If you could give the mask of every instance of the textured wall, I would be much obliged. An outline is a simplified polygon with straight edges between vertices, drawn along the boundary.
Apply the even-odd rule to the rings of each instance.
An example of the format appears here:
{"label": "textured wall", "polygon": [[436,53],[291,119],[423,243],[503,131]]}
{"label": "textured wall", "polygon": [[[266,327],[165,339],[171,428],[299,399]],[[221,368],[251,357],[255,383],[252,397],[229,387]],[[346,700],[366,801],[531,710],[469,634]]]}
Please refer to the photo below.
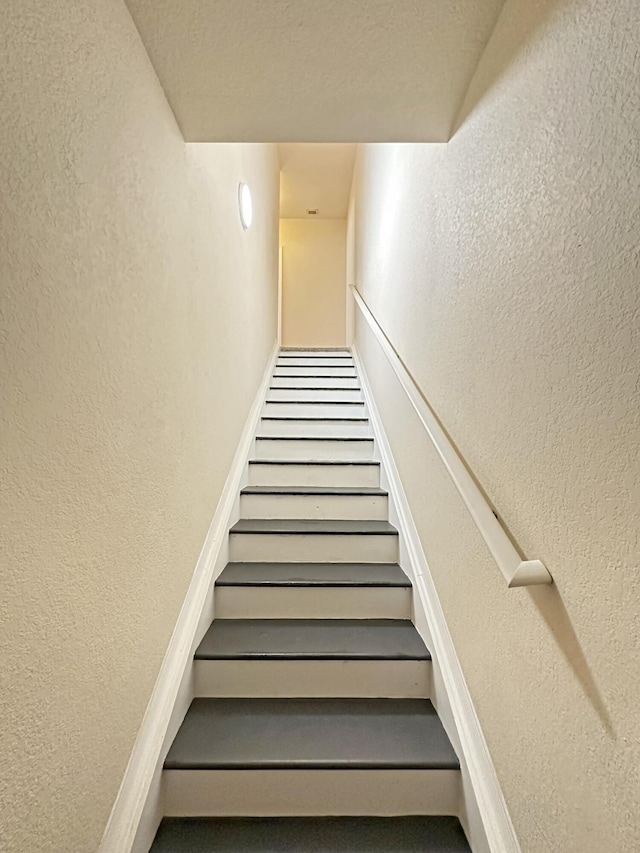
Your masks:
{"label": "textured wall", "polygon": [[553,2],[508,1],[461,112],[460,127],[447,146],[366,146],[359,151],[356,199],[356,281],[365,298],[527,556],[542,558],[557,582],[551,588],[508,590],[362,317],[356,331],[466,677],[525,853],[633,853],[640,849],[640,573],[639,568],[640,462],[640,8],[636,0]]}
{"label": "textured wall", "polygon": [[[278,164],[273,146],[186,146],[123,2],[21,0],[3,7],[0,35],[0,175],[2,495],[2,593],[0,597],[0,849],[6,853],[91,853],[96,850],[247,415],[276,335]],[[237,216],[237,184],[242,178],[252,186],[255,213],[253,229],[243,233]]]}
{"label": "textured wall", "polygon": [[326,219],[311,220],[295,219],[283,219],[280,223],[280,240],[283,247],[282,302],[282,344],[286,347],[345,347],[346,263],[346,220]]}

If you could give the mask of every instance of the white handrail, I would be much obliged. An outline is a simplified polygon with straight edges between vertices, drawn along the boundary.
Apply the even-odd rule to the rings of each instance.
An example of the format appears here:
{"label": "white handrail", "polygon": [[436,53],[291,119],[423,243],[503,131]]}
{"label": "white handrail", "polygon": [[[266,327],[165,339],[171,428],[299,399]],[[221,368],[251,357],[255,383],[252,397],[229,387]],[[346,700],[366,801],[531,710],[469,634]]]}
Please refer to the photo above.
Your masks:
{"label": "white handrail", "polygon": [[369,325],[416,412],[494,559],[501,571],[509,587],[515,587],[553,583],[552,577],[541,560],[524,560],[514,545],[444,431],[430,406],[376,319],[355,287],[351,285],[355,302]]}

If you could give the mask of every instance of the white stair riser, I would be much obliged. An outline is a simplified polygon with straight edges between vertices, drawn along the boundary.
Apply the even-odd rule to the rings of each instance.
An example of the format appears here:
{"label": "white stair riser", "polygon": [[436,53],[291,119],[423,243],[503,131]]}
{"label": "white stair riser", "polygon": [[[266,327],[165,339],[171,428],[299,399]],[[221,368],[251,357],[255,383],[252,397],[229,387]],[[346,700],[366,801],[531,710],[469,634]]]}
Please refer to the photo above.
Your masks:
{"label": "white stair riser", "polygon": [[449,770],[288,770],[164,770],[163,777],[165,816],[259,816],[370,815],[388,816],[405,815],[458,815],[461,787],[459,771]]}
{"label": "white stair riser", "polygon": [[227,698],[305,698],[320,697],[383,698],[428,698],[432,664],[428,661],[402,660],[195,660],[194,665],[194,689],[196,697]]}
{"label": "white stair riser", "polygon": [[335,389],[325,390],[319,389],[271,388],[268,393],[267,398],[267,402],[274,401],[286,401],[297,402],[304,401],[321,403],[322,402],[359,402],[363,400],[363,395],[360,390],[342,389]]}
{"label": "white stair riser", "polygon": [[287,388],[304,386],[322,389],[329,388],[339,388],[356,390],[360,390],[360,384],[356,377],[351,378],[347,377],[320,378],[301,376],[303,377],[273,377],[271,385],[272,388]]}
{"label": "white stair riser", "polygon": [[279,357],[276,363],[276,369],[283,367],[310,367],[314,368],[323,367],[351,367],[355,364],[351,358],[310,357]]}
{"label": "white stair riser", "polygon": [[235,562],[320,562],[343,563],[395,563],[398,557],[398,535],[354,534],[350,535],[330,534],[265,534],[231,533],[229,539],[229,560]]}
{"label": "white stair riser", "polygon": [[249,485],[326,486],[375,486],[379,486],[380,468],[375,465],[314,465],[296,464],[292,465],[262,464],[258,463],[249,465]]}
{"label": "white stair riser", "polygon": [[305,402],[298,403],[290,402],[266,402],[262,414],[266,416],[308,417],[341,418],[367,417],[366,406],[359,404],[321,403]]}
{"label": "white stair riser", "polygon": [[312,366],[307,368],[294,366],[289,367],[285,366],[277,366],[274,371],[274,379],[280,377],[301,377],[316,376],[324,380],[333,377],[356,377],[355,367],[351,366],[339,367],[316,367]]}
{"label": "white stair riser", "polygon": [[240,496],[240,518],[255,519],[321,519],[386,520],[388,516],[388,497],[380,495],[374,496],[364,495],[263,495],[250,494]]}
{"label": "white stair riser", "polygon": [[257,432],[262,435],[288,436],[349,437],[363,436],[373,437],[371,427],[368,421],[328,421],[280,420],[270,420],[262,418]]}
{"label": "white stair riser", "polygon": [[412,615],[411,587],[278,587],[220,586],[215,589],[215,618],[252,619],[284,618],[297,619],[410,619]]}
{"label": "white stair riser", "polygon": [[309,439],[291,440],[265,439],[256,439],[256,457],[263,459],[304,460],[373,460],[373,439],[366,441],[334,441],[320,440],[314,441]]}
{"label": "white stair riser", "polygon": [[312,356],[317,357],[340,357],[351,356],[351,352],[346,348],[319,348],[291,349],[287,348],[281,350],[280,357],[308,357]]}

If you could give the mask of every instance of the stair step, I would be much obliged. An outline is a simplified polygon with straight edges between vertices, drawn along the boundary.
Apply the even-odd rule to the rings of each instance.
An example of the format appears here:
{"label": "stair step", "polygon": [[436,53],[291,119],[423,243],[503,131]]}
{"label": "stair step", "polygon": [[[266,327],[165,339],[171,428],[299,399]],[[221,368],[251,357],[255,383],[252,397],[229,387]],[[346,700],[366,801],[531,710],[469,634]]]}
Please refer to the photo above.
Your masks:
{"label": "stair step", "polygon": [[229,562],[216,581],[216,586],[291,587],[370,587],[411,588],[411,583],[398,564],[367,563],[259,562]]}
{"label": "stair step", "polygon": [[344,377],[336,376],[332,377],[312,376],[278,376],[274,375],[271,384],[270,388],[302,388],[306,389],[315,388],[326,390],[347,389],[360,390],[360,384],[357,376],[349,377]]}
{"label": "stair step", "polygon": [[321,357],[331,358],[336,357],[347,358],[351,358],[352,354],[350,350],[344,347],[332,348],[292,348],[282,347],[279,352],[278,357],[291,358],[312,358]]}
{"label": "stair step", "polygon": [[245,519],[343,519],[386,520],[388,516],[388,494],[384,490],[374,487],[321,487],[277,486],[248,486],[240,492],[240,516]]}
{"label": "stair step", "polygon": [[261,417],[259,430],[262,435],[301,437],[344,437],[348,436],[373,438],[372,430],[368,418],[364,417],[339,419],[314,417],[300,418],[287,416],[283,417]]}
{"label": "stair step", "polygon": [[213,622],[195,653],[196,660],[245,660],[249,659],[324,660],[430,660],[430,655],[414,625],[408,620],[300,620],[288,619],[258,620],[218,620]]}
{"label": "stair step", "polygon": [[431,702],[418,699],[215,699],[195,698],[192,703],[165,760],[166,769],[271,770],[279,769],[314,770],[416,769],[459,770],[458,759]]}
{"label": "stair step", "polygon": [[216,618],[237,619],[409,619],[411,615],[411,583],[397,564],[373,563],[261,562],[229,563],[217,580],[214,605]]}
{"label": "stair step", "polygon": [[278,357],[278,362],[285,363],[301,362],[303,364],[312,364],[316,362],[328,364],[333,361],[345,363],[353,364],[353,356],[347,352],[329,352],[325,353],[317,352],[299,353],[281,353]]}
{"label": "stair step", "polygon": [[375,461],[359,460],[346,461],[322,460],[251,460],[249,464],[249,485],[325,486],[378,487],[380,480],[380,463]]}
{"label": "stair step", "polygon": [[230,530],[230,534],[281,535],[336,535],[347,536],[352,535],[397,536],[397,529],[387,521],[371,520],[348,520],[338,519],[334,520],[316,519],[240,519]]}
{"label": "stair step", "polygon": [[388,562],[398,559],[398,532],[389,522],[381,520],[327,519],[244,519],[239,520],[230,530],[229,555],[231,560],[240,562],[253,561],[303,561],[307,560],[327,562]]}
{"label": "stair step", "polygon": [[196,652],[194,666],[194,695],[200,697],[294,698],[308,697],[428,698],[430,694],[431,670],[430,655],[410,620],[339,619],[218,619],[213,622]]}
{"label": "stair step", "polygon": [[318,366],[314,367],[296,366],[276,366],[273,374],[273,378],[333,378],[339,377],[352,379],[358,377],[354,366],[332,367],[333,366],[326,367]]}
{"label": "stair step", "polygon": [[402,816],[398,817],[348,817],[166,818],[162,821],[150,853],[471,853],[458,818],[437,816]]}
{"label": "stair step", "polygon": [[276,368],[287,367],[352,367],[354,364],[351,356],[319,357],[279,356],[276,362]]}
{"label": "stair step", "polygon": [[301,403],[299,402],[349,405],[353,403],[359,403],[363,401],[363,395],[360,389],[337,388],[323,389],[313,387],[307,388],[297,387],[299,388],[270,388],[266,399],[266,403]]}
{"label": "stair step", "polygon": [[331,418],[347,419],[353,417],[366,417],[366,411],[364,402],[334,402],[324,401],[320,402],[308,401],[299,401],[274,400],[265,402],[262,416],[286,416],[296,418],[314,416],[324,419]]}
{"label": "stair step", "polygon": [[358,442],[363,443],[368,442],[372,442],[373,438],[369,436],[323,436],[319,437],[306,435],[302,436],[288,436],[284,435],[280,436],[274,435],[256,435],[256,441],[283,441],[290,442],[295,441],[306,442]]}
{"label": "stair step", "polygon": [[256,453],[260,458],[298,460],[339,460],[372,459],[374,446],[373,436],[313,436],[305,435],[291,436],[281,435],[276,436],[260,435],[256,439]]}
{"label": "stair step", "polygon": [[302,496],[319,495],[366,496],[388,496],[389,493],[379,487],[324,487],[302,486],[248,486],[241,490],[241,495],[246,495],[250,494],[255,495],[297,495]]}
{"label": "stair step", "polygon": [[303,423],[336,423],[341,424],[368,423],[370,418],[360,415],[356,415],[352,417],[325,417],[311,414],[303,416],[295,415],[278,415],[262,416],[261,420],[266,421],[289,422],[293,421]]}
{"label": "stair step", "polygon": [[325,355],[330,356],[345,356],[343,355],[351,356],[351,351],[345,347],[323,347],[315,348],[311,347],[303,348],[281,347],[279,355],[296,357],[299,356],[303,357],[310,356],[321,356]]}

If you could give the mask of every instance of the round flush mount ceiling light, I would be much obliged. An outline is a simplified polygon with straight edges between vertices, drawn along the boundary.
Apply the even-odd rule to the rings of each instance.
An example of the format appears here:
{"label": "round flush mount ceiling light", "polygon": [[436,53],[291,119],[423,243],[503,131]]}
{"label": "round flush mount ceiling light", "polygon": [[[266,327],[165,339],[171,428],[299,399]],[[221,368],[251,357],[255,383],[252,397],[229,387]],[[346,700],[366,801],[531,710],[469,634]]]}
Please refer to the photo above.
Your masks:
{"label": "round flush mount ceiling light", "polygon": [[239,214],[242,225],[245,230],[251,226],[253,217],[253,209],[251,193],[249,186],[244,183],[239,183],[238,194]]}

